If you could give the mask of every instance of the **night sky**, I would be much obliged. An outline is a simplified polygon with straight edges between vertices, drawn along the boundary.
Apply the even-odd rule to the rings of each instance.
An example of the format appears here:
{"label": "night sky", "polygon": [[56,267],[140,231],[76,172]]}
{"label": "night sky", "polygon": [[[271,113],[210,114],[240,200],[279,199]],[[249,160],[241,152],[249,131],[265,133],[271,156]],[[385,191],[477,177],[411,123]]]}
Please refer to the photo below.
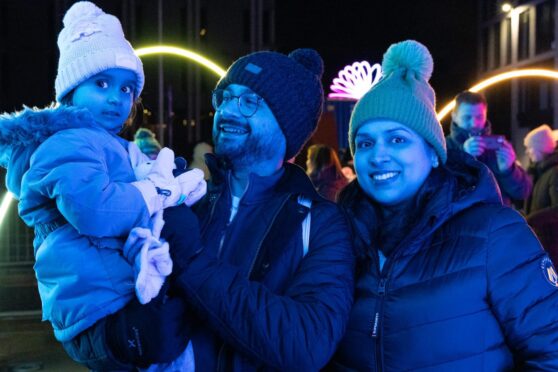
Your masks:
{"label": "night sky", "polygon": [[[476,81],[477,61],[477,1],[449,0],[381,1],[365,0],[276,0],[276,49],[285,53],[300,47],[311,47],[317,49],[325,61],[324,86],[327,93],[332,80],[343,67],[356,61],[366,60],[372,63],[381,63],[382,55],[391,43],[411,38],[424,43],[430,50],[434,59],[434,72],[431,82],[437,93],[439,108],[459,92],[470,86]],[[54,29],[51,40],[36,41],[35,29],[53,28],[55,24],[51,14],[34,11],[43,0],[1,0],[5,14],[0,14],[0,31],[11,36],[3,40],[9,45],[1,45],[0,52],[4,52],[4,64],[0,64],[0,74],[9,74],[10,79],[4,80],[0,97],[0,110],[10,111],[20,108],[22,104],[43,106],[51,99],[58,55]],[[97,0],[97,4],[110,12],[116,5],[110,0]],[[202,0],[217,4],[234,0]],[[70,6],[74,1],[69,0],[60,7]],[[230,62],[239,56],[230,56]],[[167,79],[173,80],[172,76],[166,75]],[[149,98],[145,91],[144,100]]]}
{"label": "night sky", "polygon": [[431,82],[437,94],[438,101],[440,106],[474,83],[477,69],[477,1],[449,0],[382,1],[364,0],[327,1],[311,0],[276,0],[276,28],[277,48],[284,53],[298,47],[312,47],[318,50],[325,61],[324,86],[328,91],[331,81],[344,66],[358,60],[366,60],[372,63],[381,63],[382,55],[391,43],[407,39],[415,39],[426,45],[430,50],[434,59],[434,70]]}

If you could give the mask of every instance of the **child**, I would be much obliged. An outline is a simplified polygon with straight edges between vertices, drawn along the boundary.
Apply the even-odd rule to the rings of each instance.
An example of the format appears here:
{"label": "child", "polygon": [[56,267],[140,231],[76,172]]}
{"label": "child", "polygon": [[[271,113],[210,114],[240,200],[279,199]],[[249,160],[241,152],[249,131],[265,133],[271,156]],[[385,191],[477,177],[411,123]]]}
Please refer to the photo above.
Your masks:
{"label": "child", "polygon": [[[206,193],[203,172],[194,170],[173,178],[174,155],[170,149],[163,149],[157,158],[145,168],[147,159],[133,143],[129,143],[118,136],[143,88],[144,74],[141,62],[125,38],[119,20],[84,0],[73,5],[64,16],[64,27],[58,38],[60,58],[55,85],[57,101],[62,104],[41,110],[25,108],[21,113],[0,116],[0,164],[8,170],[6,180],[9,191],[19,199],[19,214],[26,224],[35,229],[35,268],[43,309],[43,319],[51,322],[56,338],[63,343],[67,343],[99,320],[123,307],[134,297],[134,286],[140,302],[145,303],[156,295],[171,267],[168,247],[158,242],[158,232],[162,226],[161,212],[164,208],[183,203],[190,205]],[[134,168],[146,170],[144,179],[138,180],[134,174]],[[132,230],[128,243],[122,244]]]}

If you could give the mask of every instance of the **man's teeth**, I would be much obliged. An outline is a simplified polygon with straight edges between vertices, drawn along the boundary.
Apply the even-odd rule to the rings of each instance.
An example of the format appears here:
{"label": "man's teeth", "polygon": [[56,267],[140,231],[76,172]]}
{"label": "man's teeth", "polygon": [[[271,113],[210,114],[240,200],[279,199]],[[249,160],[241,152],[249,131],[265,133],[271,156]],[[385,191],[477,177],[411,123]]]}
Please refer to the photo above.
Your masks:
{"label": "man's teeth", "polygon": [[221,125],[220,128],[223,132],[227,133],[238,134],[242,134],[247,133],[247,130],[244,129],[239,127],[226,125]]}
{"label": "man's teeth", "polygon": [[389,179],[394,177],[399,173],[397,172],[385,172],[387,173],[375,174],[373,175],[373,179],[377,181],[381,181]]}

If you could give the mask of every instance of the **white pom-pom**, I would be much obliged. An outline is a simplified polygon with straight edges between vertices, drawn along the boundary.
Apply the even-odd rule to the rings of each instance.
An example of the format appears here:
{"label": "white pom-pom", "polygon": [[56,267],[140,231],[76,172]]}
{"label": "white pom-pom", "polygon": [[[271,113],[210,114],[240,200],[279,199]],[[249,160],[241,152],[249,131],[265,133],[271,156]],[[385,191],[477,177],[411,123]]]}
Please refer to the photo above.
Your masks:
{"label": "white pom-pom", "polygon": [[81,20],[94,18],[99,16],[103,14],[102,10],[94,4],[88,1],[81,1],[76,3],[70,7],[66,13],[63,19],[63,23],[65,27],[68,27],[76,22]]}
{"label": "white pom-pom", "polygon": [[433,60],[431,55],[427,48],[422,44],[413,40],[408,40],[391,45],[384,55],[382,65],[383,75],[386,76],[392,72],[400,68],[404,68],[413,71],[417,77],[428,81],[432,75],[433,69]]}

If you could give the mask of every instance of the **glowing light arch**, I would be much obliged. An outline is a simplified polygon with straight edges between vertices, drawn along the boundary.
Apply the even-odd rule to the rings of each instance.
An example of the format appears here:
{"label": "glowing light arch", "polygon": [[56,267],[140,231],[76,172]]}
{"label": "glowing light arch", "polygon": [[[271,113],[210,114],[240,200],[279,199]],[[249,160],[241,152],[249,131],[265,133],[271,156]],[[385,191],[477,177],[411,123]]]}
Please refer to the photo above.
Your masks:
{"label": "glowing light arch", "polygon": [[[164,45],[155,45],[157,46],[146,47],[135,49],[136,54],[140,57],[156,54],[166,54],[178,56],[191,60],[205,67],[213,72],[220,77],[224,76],[226,72],[223,68],[205,57],[197,53],[187,49],[179,47]],[[0,227],[1,225],[13,198],[9,192],[6,192],[0,205]]]}
{"label": "glowing light arch", "polygon": [[136,54],[140,57],[147,56],[155,54],[166,54],[178,56],[191,60],[203,66],[212,71],[220,77],[224,76],[226,72],[223,68],[217,65],[217,64],[197,53],[187,49],[179,47],[163,45],[155,45],[157,46],[146,47],[135,49]]}
{"label": "glowing light arch", "polygon": [[[558,71],[545,69],[520,69],[499,74],[486,79],[475,85],[468,90],[472,92],[478,92],[491,86],[510,79],[528,77],[538,77],[558,80]],[[437,113],[437,117],[439,121],[442,121],[445,116],[455,107],[455,100],[453,100]]]}

